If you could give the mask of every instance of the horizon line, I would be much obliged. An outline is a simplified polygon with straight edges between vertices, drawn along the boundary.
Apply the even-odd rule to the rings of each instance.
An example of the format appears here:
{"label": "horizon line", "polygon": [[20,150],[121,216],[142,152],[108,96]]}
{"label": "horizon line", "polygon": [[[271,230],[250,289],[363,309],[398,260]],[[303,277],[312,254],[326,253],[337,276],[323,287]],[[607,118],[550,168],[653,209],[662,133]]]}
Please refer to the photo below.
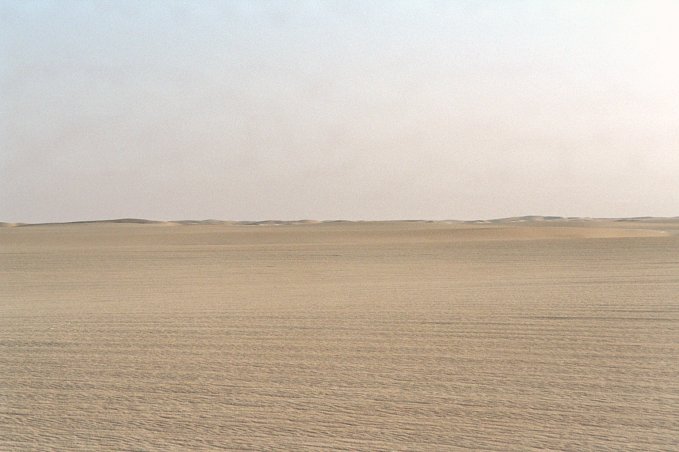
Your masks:
{"label": "horizon line", "polygon": [[373,223],[406,222],[444,223],[448,222],[463,223],[523,222],[530,221],[595,221],[599,220],[620,221],[669,220],[679,220],[679,216],[648,216],[614,217],[570,216],[542,215],[525,215],[493,218],[459,219],[448,219],[436,220],[423,218],[415,219],[374,219],[370,220],[362,219],[353,220],[341,219],[302,219],[284,220],[278,219],[256,220],[226,220],[210,219],[160,220],[130,217],[105,219],[44,222],[29,223],[25,222],[8,222],[0,221],[0,226],[13,227],[59,225],[98,224],[104,223],[123,224],[164,224],[197,225],[278,225],[344,223]]}

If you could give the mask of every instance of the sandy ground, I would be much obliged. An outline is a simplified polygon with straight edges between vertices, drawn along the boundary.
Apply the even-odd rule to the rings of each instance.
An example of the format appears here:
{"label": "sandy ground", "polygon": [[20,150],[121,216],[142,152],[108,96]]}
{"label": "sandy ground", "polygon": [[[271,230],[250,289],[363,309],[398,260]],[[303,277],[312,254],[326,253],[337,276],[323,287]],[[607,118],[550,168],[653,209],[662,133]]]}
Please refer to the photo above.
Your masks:
{"label": "sandy ground", "polygon": [[679,450],[679,223],[648,220],[631,222],[597,221],[530,221],[479,225],[411,222],[262,225],[212,224],[83,224],[0,228],[0,450],[180,450],[245,449],[446,450],[464,449]]}

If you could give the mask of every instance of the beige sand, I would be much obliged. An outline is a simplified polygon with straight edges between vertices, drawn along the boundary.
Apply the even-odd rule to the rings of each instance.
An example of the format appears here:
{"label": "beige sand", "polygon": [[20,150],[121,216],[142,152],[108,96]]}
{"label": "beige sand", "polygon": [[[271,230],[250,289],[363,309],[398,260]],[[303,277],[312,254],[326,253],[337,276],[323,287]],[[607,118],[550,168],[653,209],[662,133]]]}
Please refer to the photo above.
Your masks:
{"label": "beige sand", "polygon": [[10,224],[0,229],[0,450],[161,450],[262,449],[428,450],[475,449],[508,450],[553,449],[676,450],[679,445],[679,228],[676,220],[600,221],[530,219],[479,224],[409,222],[289,224],[160,224],[110,223],[19,227]]}

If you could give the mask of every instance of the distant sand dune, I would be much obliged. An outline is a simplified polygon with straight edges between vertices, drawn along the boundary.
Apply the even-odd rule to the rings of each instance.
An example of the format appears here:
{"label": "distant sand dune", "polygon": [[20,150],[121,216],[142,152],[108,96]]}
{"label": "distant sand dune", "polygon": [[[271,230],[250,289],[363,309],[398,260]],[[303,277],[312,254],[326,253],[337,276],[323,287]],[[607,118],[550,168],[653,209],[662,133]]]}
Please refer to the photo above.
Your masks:
{"label": "distant sand dune", "polygon": [[345,224],[395,224],[402,223],[425,224],[490,225],[503,225],[520,226],[529,225],[571,226],[579,224],[587,227],[609,223],[613,227],[617,227],[622,223],[649,224],[656,228],[658,223],[679,225],[679,217],[642,217],[620,218],[592,218],[548,216],[534,216],[511,217],[495,219],[463,220],[400,220],[379,221],[323,220],[304,219],[298,220],[259,220],[255,221],[237,220],[219,220],[215,219],[199,220],[174,220],[164,221],[136,218],[127,218],[100,220],[89,220],[66,222],[40,223],[18,223],[0,222],[0,227],[63,225],[92,224],[145,224],[156,225],[160,224],[173,225],[231,225],[254,226],[281,225]]}

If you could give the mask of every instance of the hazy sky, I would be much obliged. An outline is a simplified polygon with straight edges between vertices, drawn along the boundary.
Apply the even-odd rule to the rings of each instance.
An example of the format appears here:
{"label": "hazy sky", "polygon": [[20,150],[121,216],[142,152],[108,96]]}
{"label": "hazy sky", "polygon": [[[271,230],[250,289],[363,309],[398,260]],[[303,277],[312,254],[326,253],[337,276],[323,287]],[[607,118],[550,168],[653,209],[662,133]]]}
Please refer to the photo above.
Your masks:
{"label": "hazy sky", "polygon": [[484,218],[531,214],[586,216],[679,215],[679,2],[629,1],[280,1],[0,1],[0,220],[29,222],[134,217],[161,219],[315,219]]}

